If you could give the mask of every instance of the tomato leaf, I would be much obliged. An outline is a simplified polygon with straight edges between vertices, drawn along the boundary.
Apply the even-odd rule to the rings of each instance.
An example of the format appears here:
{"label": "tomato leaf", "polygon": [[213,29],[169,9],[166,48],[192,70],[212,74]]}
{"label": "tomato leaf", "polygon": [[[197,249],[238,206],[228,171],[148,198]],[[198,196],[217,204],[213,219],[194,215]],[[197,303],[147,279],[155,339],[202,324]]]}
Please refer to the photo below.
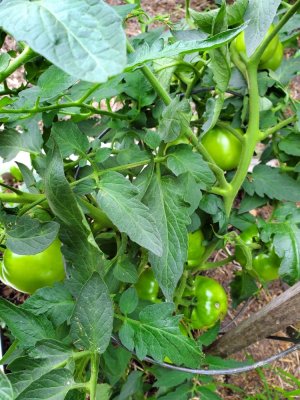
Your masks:
{"label": "tomato leaf", "polygon": [[[72,154],[75,154],[82,157],[82,158],[86,158],[87,152],[90,146],[89,142],[87,138],[79,129],[77,125],[70,121],[64,121],[58,122],[52,125],[50,141],[53,138],[58,146],[61,154],[64,159]],[[47,144],[49,147],[49,142]]]}
{"label": "tomato leaf", "polygon": [[155,219],[160,234],[163,254],[159,257],[153,253],[149,253],[149,260],[154,271],[155,276],[167,300],[172,302],[172,297],[176,286],[183,272],[183,265],[187,258],[187,230],[186,226],[190,223],[188,203],[184,202],[182,187],[177,179],[169,177],[164,177],[160,180],[154,175],[145,197],[145,201]]}
{"label": "tomato leaf", "polygon": [[118,394],[117,400],[126,400],[130,398],[137,393],[141,395],[143,391],[142,386],[143,372],[141,371],[132,371],[128,376],[126,381],[123,385],[119,395]]}
{"label": "tomato leaf", "polygon": [[50,366],[55,368],[56,365],[66,362],[70,358],[71,358],[73,354],[73,350],[71,346],[64,345],[64,344],[57,340],[43,340],[36,343],[34,348],[29,351],[29,356],[33,358],[38,360],[45,359]]}
{"label": "tomato leaf", "polygon": [[283,137],[278,144],[279,149],[290,155],[299,157],[300,155],[300,148],[299,133],[292,133],[287,136]]}
{"label": "tomato leaf", "polygon": [[50,372],[43,376],[39,379],[34,382],[19,395],[15,400],[31,400],[35,398],[41,400],[49,400],[50,398],[54,400],[64,400],[66,395],[72,388],[75,383],[73,379],[73,375],[71,371],[67,369],[58,369]]}
{"label": "tomato leaf", "polygon": [[217,48],[222,46],[230,41],[243,31],[247,25],[247,23],[245,23],[236,28],[231,29],[206,39],[202,40],[180,41],[170,45],[163,47],[163,41],[156,42],[150,47],[146,42],[133,53],[129,55],[126,70],[131,70],[140,65],[153,60],[163,58],[174,57],[180,54],[185,54]]}
{"label": "tomato leaf", "polygon": [[181,144],[174,147],[172,152],[168,153],[167,164],[168,168],[177,176],[188,172],[193,176],[196,182],[201,183],[201,188],[204,189],[212,186],[215,181],[215,177],[208,165],[203,159],[199,153],[193,152],[193,148],[189,145]]}
{"label": "tomato leaf", "polygon": [[265,195],[272,199],[282,200],[289,201],[300,201],[300,188],[296,181],[291,177],[287,174],[281,173],[280,168],[273,168],[269,166],[265,165],[259,165],[254,168],[253,173],[248,176],[243,185],[246,192],[251,196],[255,193],[262,198]]}
{"label": "tomato leaf", "polygon": [[22,347],[27,347],[34,346],[37,341],[44,339],[55,339],[56,335],[52,324],[44,315],[36,316],[30,312],[14,305],[3,299],[0,299],[0,319],[6,323],[15,338],[19,340]]}
{"label": "tomato leaf", "polygon": [[116,172],[107,172],[102,175],[97,196],[97,201],[102,209],[121,232],[125,232],[129,236],[131,240],[151,251],[159,257],[162,253],[162,247],[159,233],[155,221],[148,208],[137,198],[138,190],[133,184],[122,175]]}
{"label": "tomato leaf", "polygon": [[192,385],[190,382],[181,385],[175,388],[176,389],[164,395],[158,397],[158,400],[174,400],[172,399],[181,400],[186,400],[190,394],[192,389]]}
{"label": "tomato leaf", "polygon": [[193,378],[193,374],[186,372],[184,372],[173,370],[168,369],[157,366],[153,366],[151,370],[156,379],[155,386],[155,387],[162,388],[170,388],[178,385],[189,379]]}
{"label": "tomato leaf", "polygon": [[181,102],[179,96],[176,96],[168,106],[166,106],[162,113],[161,119],[159,123],[158,130],[159,135],[164,142],[171,142],[177,138],[183,130],[189,127],[190,122],[192,114],[190,105],[188,101],[183,99]]}
{"label": "tomato leaf", "polygon": [[124,292],[121,294],[119,305],[120,303],[120,309],[123,314],[131,314],[136,308],[138,304],[138,297],[135,288],[129,288]]}
{"label": "tomato leaf", "polygon": [[3,400],[12,400],[14,399],[14,395],[12,387],[10,382],[6,375],[4,373],[0,372],[0,398]]}
{"label": "tomato leaf", "polygon": [[74,311],[71,318],[71,327],[70,334],[74,342],[74,345],[79,349],[95,351],[101,354],[105,351],[110,341],[113,325],[113,306],[107,287],[98,273],[94,273],[90,279],[86,283],[83,287],[76,302]]}
{"label": "tomato leaf", "polygon": [[139,359],[143,359],[147,354],[158,361],[162,361],[166,355],[176,364],[184,364],[188,366],[194,367],[198,366],[201,361],[201,353],[195,342],[181,333],[179,327],[180,315],[172,316],[174,309],[174,305],[169,303],[149,305],[141,311],[139,315],[139,321],[133,320],[127,317],[119,333],[122,344],[132,352],[134,349]]}
{"label": "tomato leaf", "polygon": [[269,241],[273,235],[272,241],[277,255],[282,258],[279,270],[279,274],[282,280],[290,285],[294,284],[300,280],[300,229],[293,219],[288,218],[286,221],[269,224],[263,224],[263,230],[261,236],[263,241]]}
{"label": "tomato leaf", "polygon": [[36,315],[41,315],[45,314],[53,323],[56,326],[58,326],[69,319],[72,313],[74,306],[74,301],[70,293],[65,286],[61,283],[57,283],[52,287],[45,287],[38,290],[32,295],[23,303],[22,308]]}
{"label": "tomato leaf", "polygon": [[230,285],[231,291],[231,295],[233,303],[233,307],[235,308],[242,302],[246,300],[256,293],[258,289],[256,284],[254,278],[246,272],[240,272],[242,273],[237,273],[234,278]]}
{"label": "tomato leaf", "polygon": [[96,393],[96,400],[108,400],[111,398],[112,390],[111,386],[105,383],[101,383],[103,384],[97,384]]}
{"label": "tomato leaf", "polygon": [[79,79],[91,82],[105,82],[109,77],[122,72],[126,62],[126,54],[125,35],[122,25],[122,20],[113,9],[102,0],[66,0],[62,2],[54,2],[50,0],[35,1],[25,0],[3,0],[1,4],[0,19],[3,29],[13,35],[17,41],[24,41],[35,51],[69,74]]}
{"label": "tomato leaf", "polygon": [[265,36],[276,15],[277,10],[282,0],[270,0],[266,1],[256,0],[249,0],[247,8],[244,16],[245,20],[249,20],[249,24],[245,30],[245,39],[247,54],[249,57],[253,54],[256,49],[260,44]]}
{"label": "tomato leaf", "polygon": [[122,282],[131,283],[136,283],[138,279],[138,275],[136,266],[132,263],[128,257],[124,256],[119,256],[113,271],[114,276],[120,281]]}
{"label": "tomato leaf", "polygon": [[0,155],[6,162],[12,160],[21,151],[27,152],[33,154],[40,151],[42,140],[40,133],[37,134],[35,130],[29,131],[21,133],[13,129],[9,128],[3,130],[0,134]]}
{"label": "tomato leaf", "polygon": [[225,97],[224,93],[220,93],[214,98],[209,98],[206,103],[206,109],[204,114],[205,120],[204,125],[203,123],[202,130],[204,134],[206,132],[213,128],[218,121],[220,114],[222,110],[225,98]]}
{"label": "tomato leaf", "polygon": [[104,362],[103,369],[104,374],[107,376],[110,384],[114,385],[123,377],[128,366],[128,364],[131,358],[131,354],[127,350],[120,346],[116,347],[110,344],[105,352],[102,356]]}
{"label": "tomato leaf", "polygon": [[104,263],[104,255],[96,244],[85,218],[81,210],[78,205],[75,197],[64,174],[63,163],[59,151],[55,145],[52,150],[48,155],[46,172],[44,177],[46,198],[52,211],[56,215],[61,227],[60,236],[64,245],[63,252],[66,258],[74,267],[71,271],[72,279],[70,283],[73,287],[74,293],[78,294],[80,288],[97,268]]}
{"label": "tomato leaf", "polygon": [[[198,12],[191,9],[190,12],[192,18],[197,27],[205,32],[210,33],[212,32],[213,23],[220,9],[209,10],[211,11]],[[243,21],[243,17],[247,7],[248,0],[235,0],[234,4],[226,6],[226,10],[228,17],[228,26],[235,25]]]}
{"label": "tomato leaf", "polygon": [[8,216],[10,217],[5,219],[7,240],[6,243],[7,247],[14,253],[22,255],[30,255],[40,253],[50,246],[50,244],[54,241],[58,234],[59,228],[59,224],[53,221],[42,223],[35,219],[25,216],[18,217]]}

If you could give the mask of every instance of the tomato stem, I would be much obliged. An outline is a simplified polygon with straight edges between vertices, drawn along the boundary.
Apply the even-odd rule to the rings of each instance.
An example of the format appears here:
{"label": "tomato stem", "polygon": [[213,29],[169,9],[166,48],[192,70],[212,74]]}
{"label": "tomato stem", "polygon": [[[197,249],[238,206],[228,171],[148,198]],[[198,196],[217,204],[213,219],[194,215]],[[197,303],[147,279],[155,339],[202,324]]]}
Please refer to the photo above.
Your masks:
{"label": "tomato stem", "polygon": [[89,384],[90,398],[90,400],[96,400],[97,392],[98,375],[99,369],[99,364],[100,358],[98,354],[97,353],[93,353],[91,356],[91,376]]}
{"label": "tomato stem", "polygon": [[260,137],[260,141],[264,140],[265,139],[269,136],[272,135],[277,132],[277,131],[290,124],[297,121],[297,117],[298,116],[294,115],[280,122],[279,123],[263,132],[261,132]]}
{"label": "tomato stem", "polygon": [[175,295],[175,300],[174,302],[176,306],[177,309],[178,307],[178,305],[181,304],[182,299],[184,291],[185,290],[188,276],[189,275],[187,270],[184,270],[183,274],[180,281],[178,288]]}
{"label": "tomato stem", "polygon": [[2,73],[0,73],[0,83],[1,83],[8,77],[13,73],[20,67],[34,57],[35,57],[36,54],[31,50],[29,46],[26,46],[20,55],[14,59]]}
{"label": "tomato stem", "polygon": [[256,144],[260,140],[259,135],[259,111],[260,113],[259,104],[258,73],[256,63],[250,62],[246,67],[249,92],[249,121],[248,128],[244,136],[244,143],[243,143],[240,161],[235,176],[231,182],[231,186],[224,198],[226,216],[229,217],[230,215],[234,200],[244,181],[247,175],[249,166],[251,162]]}

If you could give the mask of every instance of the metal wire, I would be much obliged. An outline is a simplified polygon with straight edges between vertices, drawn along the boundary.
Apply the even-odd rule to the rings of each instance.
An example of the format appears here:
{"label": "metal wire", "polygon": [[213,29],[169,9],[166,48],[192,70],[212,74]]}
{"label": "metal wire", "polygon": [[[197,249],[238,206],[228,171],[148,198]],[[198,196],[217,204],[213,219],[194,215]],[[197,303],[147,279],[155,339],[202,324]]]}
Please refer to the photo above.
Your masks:
{"label": "metal wire", "polygon": [[[260,367],[262,367],[275,361],[286,356],[291,353],[295,351],[300,350],[300,343],[299,343],[277,354],[265,359],[251,364],[246,366],[234,368],[222,369],[195,369],[173,365],[164,362],[160,362],[156,361],[149,357],[146,357],[141,361],[145,361],[161,367],[178,371],[190,373],[200,375],[212,375],[210,376],[219,375],[229,375],[242,373],[251,371]],[[128,350],[125,346],[123,346],[119,339],[112,335],[112,341],[123,347]],[[132,351],[129,352],[136,356],[136,353]]]}

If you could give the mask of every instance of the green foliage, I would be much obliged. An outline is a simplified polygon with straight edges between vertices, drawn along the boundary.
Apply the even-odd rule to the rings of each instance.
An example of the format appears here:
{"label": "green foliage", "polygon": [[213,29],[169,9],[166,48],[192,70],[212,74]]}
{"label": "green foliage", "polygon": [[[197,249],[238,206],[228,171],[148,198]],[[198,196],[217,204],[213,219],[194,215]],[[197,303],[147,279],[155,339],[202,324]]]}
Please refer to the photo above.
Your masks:
{"label": "green foliage", "polygon": [[[7,249],[23,257],[38,256],[46,265],[43,254],[58,237],[62,245],[66,280],[39,288],[20,305],[0,299],[0,321],[10,344],[1,362],[7,367],[0,377],[0,398],[4,400],[50,399],[57,400],[115,400],[220,398],[216,393],[217,385],[212,378],[162,367],[161,362],[179,366],[215,369],[238,368],[246,364],[205,355],[207,348],[217,339],[222,323],[215,319],[201,335],[193,326],[190,309],[195,307],[196,296],[192,294],[194,284],[206,270],[224,266],[235,258],[229,253],[224,260],[211,261],[217,250],[227,250],[227,244],[241,249],[246,260],[236,272],[226,291],[231,293],[233,307],[260,293],[261,285],[255,270],[255,257],[260,253],[273,254],[280,264],[278,271],[280,279],[291,286],[300,280],[300,213],[295,203],[300,201],[299,181],[300,167],[299,125],[300,105],[290,94],[290,82],[299,72],[299,51],[284,60],[276,71],[268,69],[270,60],[261,60],[269,43],[271,24],[285,47],[297,48],[300,0],[291,5],[277,0],[237,0],[228,6],[224,0],[216,2],[220,7],[202,12],[190,10],[186,1],[186,19],[175,25],[167,15],[149,16],[138,1],[128,0],[123,5],[112,7],[102,0],[33,1],[27,0],[2,0],[0,11],[0,123],[0,155],[3,160],[3,176],[0,183],[0,238],[1,254]],[[213,153],[205,147],[202,137],[225,127],[239,140],[234,165],[222,170],[221,155],[228,162],[226,150]],[[283,371],[277,372],[294,388],[288,391],[269,386],[260,370],[265,398],[299,395],[299,382]],[[201,230],[201,250],[195,262],[188,268],[188,234]],[[259,227],[260,240],[242,244],[242,232],[255,224]],[[126,25],[134,17],[138,22],[141,34],[126,39]],[[269,205],[273,211],[267,219],[254,217],[251,210]],[[245,52],[240,52],[231,44],[240,33],[245,36]],[[9,79],[16,70],[21,70],[22,80],[12,89]],[[16,179],[10,176],[11,161],[15,161],[22,176]],[[139,285],[146,271],[151,271],[150,289]],[[16,51],[3,43],[8,33],[17,41]],[[244,398],[250,398],[242,388],[230,387]],[[1,266],[0,277],[6,286],[4,270]],[[143,361],[152,357],[156,365]],[[161,26],[152,30],[153,21]]]}

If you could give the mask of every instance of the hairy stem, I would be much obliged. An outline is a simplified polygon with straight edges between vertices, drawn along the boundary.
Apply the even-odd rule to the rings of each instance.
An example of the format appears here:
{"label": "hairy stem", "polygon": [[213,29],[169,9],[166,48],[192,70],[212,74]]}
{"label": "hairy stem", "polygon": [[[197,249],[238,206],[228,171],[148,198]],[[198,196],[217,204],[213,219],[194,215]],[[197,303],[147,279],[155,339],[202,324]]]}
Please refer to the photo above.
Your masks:
{"label": "hairy stem", "polygon": [[93,353],[91,357],[91,376],[89,384],[90,392],[90,400],[96,400],[97,390],[98,376],[99,368],[99,364],[100,358],[98,354],[94,353]]}
{"label": "hairy stem", "polygon": [[4,71],[0,73],[0,83],[1,83],[8,77],[13,73],[20,67],[36,55],[35,54],[28,46],[26,46],[20,55],[13,60]]}
{"label": "hairy stem", "polygon": [[224,199],[225,203],[225,209],[227,217],[229,217],[233,204],[234,200],[244,181],[247,175],[249,166],[251,162],[256,144],[259,140],[259,96],[257,76],[257,66],[253,63],[249,63],[247,66],[247,77],[249,89],[249,123],[248,128],[244,136],[244,141],[239,164],[235,175],[231,183],[231,190],[226,195]]}
{"label": "hairy stem", "polygon": [[279,123],[263,132],[261,132],[260,139],[261,141],[265,139],[269,136],[272,135],[277,132],[277,131],[290,124],[297,121],[297,115],[290,117],[280,122]]}
{"label": "hairy stem", "polygon": [[80,103],[76,101],[74,102],[63,103],[46,106],[37,106],[33,108],[27,109],[8,109],[4,108],[0,109],[1,113],[12,114],[32,114],[49,111],[54,110],[58,110],[68,108],[78,107],[83,108],[89,110],[94,114],[102,115],[110,117],[114,119],[127,120],[130,118],[126,115],[118,113],[111,112],[97,108],[85,103]]}

